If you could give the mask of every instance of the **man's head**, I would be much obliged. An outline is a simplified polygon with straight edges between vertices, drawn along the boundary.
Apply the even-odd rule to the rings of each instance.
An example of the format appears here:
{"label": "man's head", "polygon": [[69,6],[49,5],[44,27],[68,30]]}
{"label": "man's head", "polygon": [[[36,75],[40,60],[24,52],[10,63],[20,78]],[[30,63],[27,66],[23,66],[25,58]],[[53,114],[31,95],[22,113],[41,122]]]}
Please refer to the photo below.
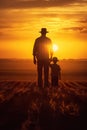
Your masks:
{"label": "man's head", "polygon": [[47,35],[45,34],[48,33],[48,32],[46,28],[41,28],[40,34],[41,32],[42,36],[43,34]]}

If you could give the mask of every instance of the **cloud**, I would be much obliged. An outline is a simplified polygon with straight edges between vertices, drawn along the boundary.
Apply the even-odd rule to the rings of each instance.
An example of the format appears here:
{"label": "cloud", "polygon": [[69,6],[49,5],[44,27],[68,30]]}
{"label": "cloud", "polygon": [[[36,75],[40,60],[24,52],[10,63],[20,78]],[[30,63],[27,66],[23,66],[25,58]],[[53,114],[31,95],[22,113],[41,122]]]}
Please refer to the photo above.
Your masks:
{"label": "cloud", "polygon": [[87,2],[86,0],[0,0],[0,8],[28,8],[39,7],[43,8],[41,7],[50,7],[65,6],[75,4],[75,3],[80,4],[86,4]]}
{"label": "cloud", "polygon": [[3,24],[0,24],[0,29],[8,29],[13,27],[9,25],[4,24],[6,25]]}
{"label": "cloud", "polygon": [[63,30],[69,31],[67,30],[79,31],[83,30],[83,27],[70,27],[68,28],[63,28]]}
{"label": "cloud", "polygon": [[83,23],[87,23],[87,19],[84,19],[77,22]]}
{"label": "cloud", "polygon": [[65,32],[74,31],[82,33],[87,33],[87,27],[72,27],[68,28],[64,28],[61,30],[67,31]]}
{"label": "cloud", "polygon": [[6,40],[11,38],[12,37],[8,35],[8,33],[0,31],[0,40],[1,40],[5,39]]}
{"label": "cloud", "polygon": [[81,33],[87,33],[87,27],[85,28],[82,29],[84,30],[81,30]]}

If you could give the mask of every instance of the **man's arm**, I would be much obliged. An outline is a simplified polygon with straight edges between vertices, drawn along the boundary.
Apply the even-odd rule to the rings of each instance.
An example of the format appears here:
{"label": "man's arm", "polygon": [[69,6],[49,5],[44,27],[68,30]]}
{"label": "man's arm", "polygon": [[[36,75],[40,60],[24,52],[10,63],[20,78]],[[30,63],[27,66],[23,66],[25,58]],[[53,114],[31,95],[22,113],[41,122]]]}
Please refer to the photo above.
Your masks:
{"label": "man's arm", "polygon": [[33,63],[36,64],[36,58],[37,48],[36,39],[34,44],[33,51]]}
{"label": "man's arm", "polygon": [[33,56],[33,63],[36,64],[36,56]]}

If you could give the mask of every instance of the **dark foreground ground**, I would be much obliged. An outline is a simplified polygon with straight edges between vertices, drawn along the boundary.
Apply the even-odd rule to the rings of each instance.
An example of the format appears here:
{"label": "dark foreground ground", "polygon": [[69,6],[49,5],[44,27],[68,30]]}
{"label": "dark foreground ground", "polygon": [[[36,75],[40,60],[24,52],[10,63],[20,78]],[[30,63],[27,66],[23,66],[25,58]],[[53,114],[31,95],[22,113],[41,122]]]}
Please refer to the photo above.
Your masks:
{"label": "dark foreground ground", "polygon": [[59,83],[59,87],[54,88],[52,87],[40,89],[37,87],[35,82],[19,81],[0,81],[0,130],[87,130],[87,81],[60,81]]}

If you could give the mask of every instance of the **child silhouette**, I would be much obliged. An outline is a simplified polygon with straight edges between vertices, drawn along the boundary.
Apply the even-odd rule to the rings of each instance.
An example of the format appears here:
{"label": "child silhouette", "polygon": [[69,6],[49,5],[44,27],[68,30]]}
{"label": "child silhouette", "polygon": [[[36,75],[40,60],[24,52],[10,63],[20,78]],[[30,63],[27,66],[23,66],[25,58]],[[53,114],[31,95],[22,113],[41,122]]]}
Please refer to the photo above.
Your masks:
{"label": "child silhouette", "polygon": [[[59,65],[56,63],[60,60],[57,59],[57,57],[52,57],[54,58],[50,61],[51,75],[51,85],[54,87],[59,85],[59,79],[61,79],[61,69]],[[54,63],[51,63],[52,62]]]}

